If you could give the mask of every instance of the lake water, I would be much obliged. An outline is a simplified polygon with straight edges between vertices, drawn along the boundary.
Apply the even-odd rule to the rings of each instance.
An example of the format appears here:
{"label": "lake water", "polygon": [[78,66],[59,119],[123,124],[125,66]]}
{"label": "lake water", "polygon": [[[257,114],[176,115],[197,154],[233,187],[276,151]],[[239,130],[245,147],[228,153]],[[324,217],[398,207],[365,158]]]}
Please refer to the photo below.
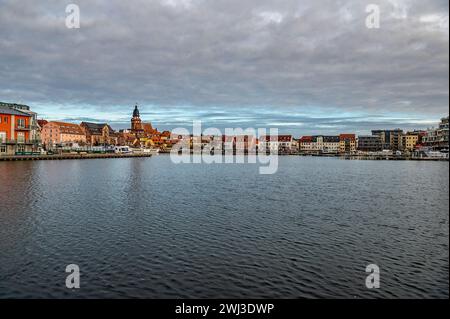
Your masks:
{"label": "lake water", "polygon": [[[449,298],[449,162],[379,161],[349,161],[330,158],[280,157],[278,173],[271,175],[258,175],[258,166],[246,164],[232,165],[172,164],[169,157],[161,155],[150,158],[26,162],[0,162],[0,297],[7,298],[338,298]],[[65,267],[70,264],[78,264],[81,271],[81,290],[68,290],[65,285]],[[376,263],[380,268],[381,288],[376,290],[367,290],[365,267]]]}

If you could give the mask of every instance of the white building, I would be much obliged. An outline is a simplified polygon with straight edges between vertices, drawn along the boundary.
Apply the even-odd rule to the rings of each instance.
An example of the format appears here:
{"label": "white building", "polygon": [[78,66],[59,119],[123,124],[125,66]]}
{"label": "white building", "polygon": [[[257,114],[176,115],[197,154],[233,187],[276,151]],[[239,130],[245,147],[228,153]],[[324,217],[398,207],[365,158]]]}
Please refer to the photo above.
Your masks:
{"label": "white building", "polygon": [[440,150],[442,149],[447,150],[449,149],[449,117],[445,117],[447,118],[442,118],[438,128],[429,129],[426,134],[422,139],[422,143],[426,146],[433,148],[431,149]]}
{"label": "white building", "polygon": [[259,141],[260,149],[270,150],[271,152],[284,151],[292,151],[293,149],[293,140],[292,135],[279,135],[277,136],[262,136]]}
{"label": "white building", "polygon": [[300,151],[304,152],[321,153],[339,153],[340,147],[340,140],[339,136],[303,136],[299,142]]}

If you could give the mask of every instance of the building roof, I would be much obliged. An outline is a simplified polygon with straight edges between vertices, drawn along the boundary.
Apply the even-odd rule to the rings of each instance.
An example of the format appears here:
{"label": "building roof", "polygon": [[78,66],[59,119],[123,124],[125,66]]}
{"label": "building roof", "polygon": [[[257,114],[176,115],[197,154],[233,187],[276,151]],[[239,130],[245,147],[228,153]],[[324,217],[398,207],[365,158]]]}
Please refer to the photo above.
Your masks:
{"label": "building roof", "polygon": [[333,143],[338,143],[340,141],[340,137],[338,136],[323,136],[323,140],[324,142]]}
{"label": "building roof", "polygon": [[144,123],[142,124],[142,128],[144,132],[144,133],[148,135],[157,134],[158,132],[157,130],[153,128],[151,123]]}
{"label": "building roof", "polygon": [[115,133],[114,131],[108,124],[104,123],[98,123],[82,122],[81,125],[82,126],[86,129],[88,130],[91,135],[102,135],[102,132],[104,127],[107,126],[110,132],[111,133]]}
{"label": "building roof", "polygon": [[279,136],[274,135],[274,136],[261,136],[260,138],[261,140],[265,140],[266,142],[270,142],[272,141],[271,138],[273,137],[274,139],[273,141],[284,142],[291,142],[292,140],[292,135],[277,135]]}
{"label": "building roof", "polygon": [[23,112],[12,108],[7,106],[3,103],[1,103],[0,106],[0,114],[14,115],[21,116],[25,116],[30,117],[32,116],[28,113]]}
{"label": "building roof", "polygon": [[171,137],[171,132],[169,131],[163,131],[161,134],[161,136],[169,138]]}
{"label": "building roof", "polygon": [[70,123],[54,121],[55,122],[50,122],[47,124],[53,124],[59,126],[59,127],[61,134],[83,135],[85,135],[85,133],[83,129],[80,125]]}
{"label": "building roof", "polygon": [[18,110],[30,111],[30,107],[27,105],[22,104],[10,103],[0,102],[0,107],[2,106],[12,108]]}
{"label": "building roof", "polygon": [[47,124],[48,124],[48,121],[43,119],[39,119],[41,120],[37,120],[39,126],[42,128]]}
{"label": "building roof", "polygon": [[384,129],[372,130],[372,134],[375,135],[383,133],[402,133],[403,131],[402,129],[398,128],[396,129]]}
{"label": "building roof", "polygon": [[304,143],[307,142],[312,142],[313,138],[312,136],[302,136],[299,141]]}
{"label": "building roof", "polygon": [[140,117],[140,115],[139,110],[137,105],[135,105],[135,108],[133,112],[133,117],[136,118]]}
{"label": "building roof", "polygon": [[354,134],[340,134],[339,138],[342,140],[349,139],[356,139],[356,135]]}

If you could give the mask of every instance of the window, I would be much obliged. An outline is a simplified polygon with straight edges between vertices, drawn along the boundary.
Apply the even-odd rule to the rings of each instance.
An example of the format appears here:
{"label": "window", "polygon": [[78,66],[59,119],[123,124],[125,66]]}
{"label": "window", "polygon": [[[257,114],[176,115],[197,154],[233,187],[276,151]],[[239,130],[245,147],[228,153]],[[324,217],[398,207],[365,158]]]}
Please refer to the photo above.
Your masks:
{"label": "window", "polygon": [[0,142],[5,142],[7,137],[6,132],[0,132]]}
{"label": "window", "polygon": [[25,119],[18,119],[17,122],[17,126],[21,128],[24,128],[25,126]]}
{"label": "window", "polygon": [[4,117],[4,123],[8,123],[8,117]]}
{"label": "window", "polygon": [[17,135],[17,142],[20,143],[24,143],[25,141],[25,134],[22,132],[18,132]]}
{"label": "window", "polygon": [[6,145],[0,145],[0,153],[6,153]]}

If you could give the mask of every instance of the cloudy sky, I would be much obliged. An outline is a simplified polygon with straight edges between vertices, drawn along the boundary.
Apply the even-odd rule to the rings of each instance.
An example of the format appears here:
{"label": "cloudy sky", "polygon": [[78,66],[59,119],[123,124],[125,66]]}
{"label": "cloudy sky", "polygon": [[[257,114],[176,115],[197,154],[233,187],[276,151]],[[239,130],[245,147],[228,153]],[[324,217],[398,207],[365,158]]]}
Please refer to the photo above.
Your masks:
{"label": "cloudy sky", "polygon": [[[0,101],[28,104],[44,118],[72,121],[107,121],[117,128],[128,128],[133,105],[137,102],[141,107],[141,117],[161,129],[190,126],[193,119],[203,121],[205,126],[226,127],[278,127],[281,131],[298,134],[353,132],[365,133],[374,128],[425,128],[433,125],[443,116],[448,114],[449,92],[449,0],[269,0],[68,0],[0,0]],[[81,9],[81,29],[68,29],[65,24],[66,6],[75,2]],[[378,4],[381,12],[379,29],[366,28],[366,6],[371,3]]]}

